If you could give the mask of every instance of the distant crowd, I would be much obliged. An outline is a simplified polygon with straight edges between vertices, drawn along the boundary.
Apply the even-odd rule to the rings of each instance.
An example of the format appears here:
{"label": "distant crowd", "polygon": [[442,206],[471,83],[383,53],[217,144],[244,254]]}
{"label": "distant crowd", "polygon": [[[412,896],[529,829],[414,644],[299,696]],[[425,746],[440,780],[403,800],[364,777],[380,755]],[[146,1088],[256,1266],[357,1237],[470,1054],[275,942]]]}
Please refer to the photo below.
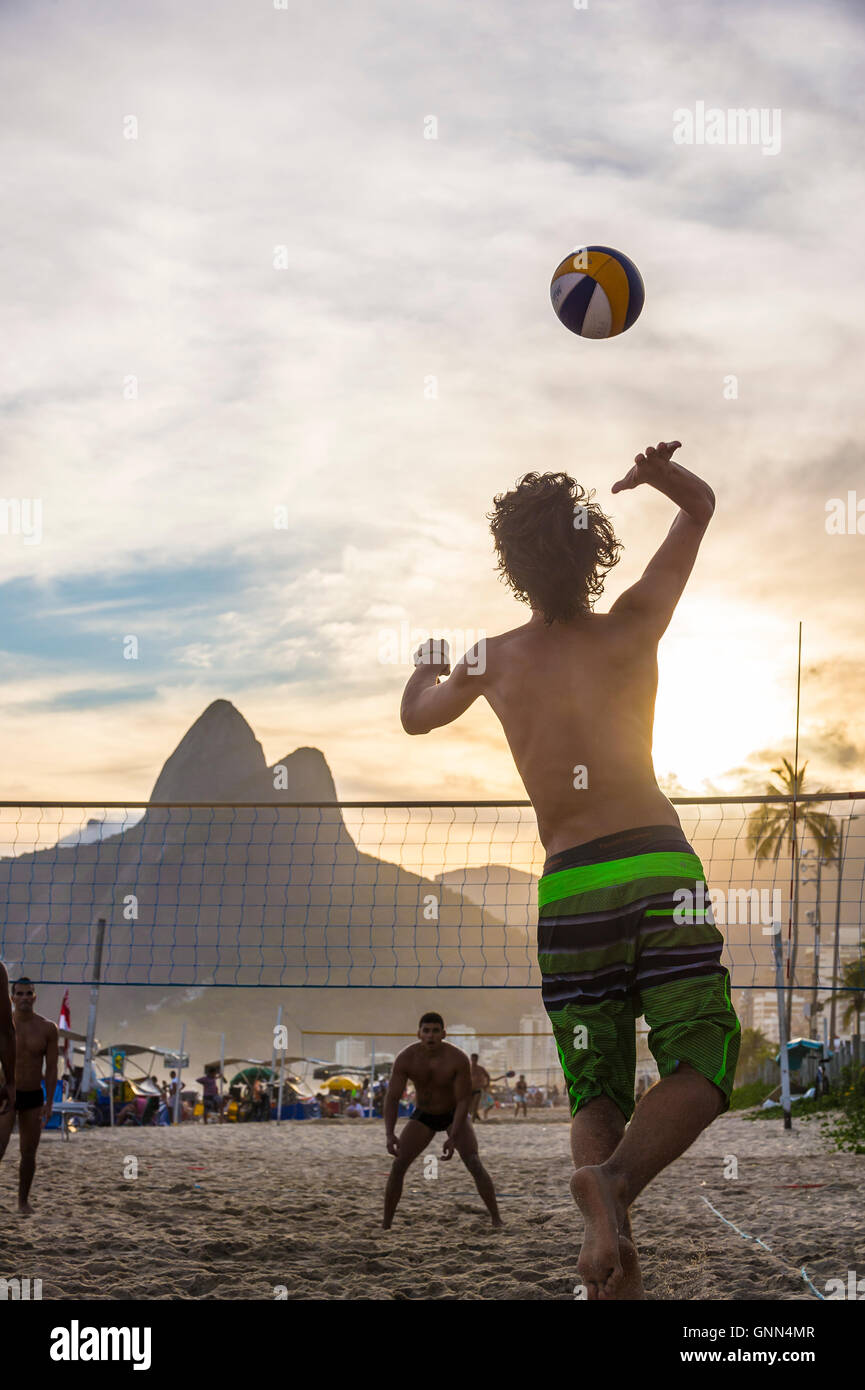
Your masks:
{"label": "distant crowd", "polygon": [[[106,1085],[94,1094],[98,1119],[101,1124],[161,1126],[192,1122],[264,1122],[276,1117],[279,1087],[265,1068],[256,1068],[229,1083],[216,1066],[208,1066],[192,1087],[173,1069],[166,1081],[151,1075],[137,1082],[115,1079],[112,1098]],[[322,1081],[317,1095],[301,1094],[290,1081],[283,1082],[282,1118],[363,1118],[382,1116],[389,1076],[379,1076],[373,1081],[348,1075]],[[493,1082],[473,1057],[473,1090],[470,1114],[474,1120],[484,1122],[497,1115],[527,1116],[529,1111],[562,1105],[568,1100],[557,1085],[541,1086],[529,1083],[524,1075],[510,1074],[501,1085]],[[401,1099],[401,1112],[408,1114],[416,1104],[414,1090],[410,1083]]]}

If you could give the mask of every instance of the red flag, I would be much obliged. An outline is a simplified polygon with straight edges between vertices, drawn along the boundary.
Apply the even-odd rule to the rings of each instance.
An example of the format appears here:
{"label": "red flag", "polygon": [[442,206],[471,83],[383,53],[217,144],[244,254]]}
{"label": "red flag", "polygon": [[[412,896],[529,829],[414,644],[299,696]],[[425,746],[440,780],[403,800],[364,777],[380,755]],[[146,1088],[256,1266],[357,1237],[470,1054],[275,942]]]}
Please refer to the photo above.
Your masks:
{"label": "red flag", "polygon": [[[67,988],[64,995],[58,1019],[58,1027],[66,1029],[67,1031],[71,1030],[71,1020],[69,1004],[69,993]],[[66,1070],[70,1069],[70,1041],[67,1036],[63,1041],[63,1052]]]}

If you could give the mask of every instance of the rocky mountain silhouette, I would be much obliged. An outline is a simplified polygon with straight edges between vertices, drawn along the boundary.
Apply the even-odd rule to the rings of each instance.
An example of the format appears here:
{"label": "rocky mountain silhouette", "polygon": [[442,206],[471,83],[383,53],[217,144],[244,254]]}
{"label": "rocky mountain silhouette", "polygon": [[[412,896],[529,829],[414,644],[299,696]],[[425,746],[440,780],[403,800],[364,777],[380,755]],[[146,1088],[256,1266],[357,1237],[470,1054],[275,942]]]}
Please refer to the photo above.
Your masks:
{"label": "rocky mountain silhouette", "polygon": [[[0,945],[8,965],[45,982],[83,983],[91,978],[97,919],[108,922],[101,980],[118,985],[413,986],[504,984],[508,973],[507,930],[501,914],[463,896],[455,885],[426,878],[359,850],[342,819],[329,766],[318,748],[299,748],[270,767],[250,725],[230,702],[217,699],[192,725],[161,769],[143,817],[117,833],[115,810],[102,836],[90,820],[77,837],[66,834],[54,845],[0,859]],[[160,805],[156,803],[198,802],[202,805]]]}
{"label": "rocky mountain silhouette", "polygon": [[213,702],[193,724],[164,765],[151,792],[150,801],[201,801],[214,804],[250,801],[278,804],[291,801],[337,802],[333,778],[323,754],[316,748],[299,748],[268,768],[261,745],[247,721],[229,701],[222,699]]}

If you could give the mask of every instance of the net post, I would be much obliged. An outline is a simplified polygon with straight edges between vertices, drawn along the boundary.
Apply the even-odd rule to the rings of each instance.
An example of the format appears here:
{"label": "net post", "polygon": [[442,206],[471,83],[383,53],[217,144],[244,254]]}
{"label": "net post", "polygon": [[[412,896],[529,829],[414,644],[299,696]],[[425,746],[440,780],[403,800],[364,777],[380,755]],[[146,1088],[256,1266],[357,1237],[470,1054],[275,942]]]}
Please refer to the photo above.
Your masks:
{"label": "net post", "polygon": [[273,1031],[273,1037],[271,1061],[270,1076],[267,1086],[268,1105],[267,1108],[267,1116],[269,1119],[270,1111],[270,1101],[271,1089],[276,1071],[278,1043],[282,1021],[283,1007],[280,1003],[277,1010],[277,1015],[276,1024]]}
{"label": "net post", "polygon": [[223,1123],[224,1091],[224,1076],[225,1054],[225,1033],[220,1034],[219,1100],[220,1098],[219,1113],[219,1123]]}
{"label": "net post", "polygon": [[86,1098],[91,1088],[93,1068],[92,1062],[95,1040],[95,1032],[101,974],[103,946],[106,927],[106,918],[98,918],[93,971],[91,984],[84,1059],[78,1094],[80,1099]]}
{"label": "net post", "polygon": [[285,1044],[283,1041],[280,1051],[280,1058],[279,1077],[277,1101],[277,1123],[281,1123],[281,1111],[283,1100],[284,1078]]}
{"label": "net post", "polygon": [[182,1024],[180,1047],[178,1059],[175,1094],[174,1099],[174,1121],[177,1125],[181,1122],[182,1112],[182,1074],[185,1046],[186,1022]]}
{"label": "net post", "polygon": [[773,950],[775,961],[776,985],[779,1028],[779,1051],[781,1074],[781,1095],[785,1130],[792,1130],[791,1105],[788,1043],[784,994],[784,974],[783,951],[781,941],[780,922],[773,938]]}
{"label": "net post", "polygon": [[830,1011],[829,1040],[830,1046],[834,1047],[834,1040],[836,1036],[836,1012],[838,980],[840,969],[840,928],[842,897],[842,885],[846,850],[849,840],[853,821],[859,818],[851,812],[846,819],[846,841],[844,820],[842,820],[839,830],[838,858],[837,862],[838,870],[836,893],[835,928],[833,952],[832,983],[832,994]]}

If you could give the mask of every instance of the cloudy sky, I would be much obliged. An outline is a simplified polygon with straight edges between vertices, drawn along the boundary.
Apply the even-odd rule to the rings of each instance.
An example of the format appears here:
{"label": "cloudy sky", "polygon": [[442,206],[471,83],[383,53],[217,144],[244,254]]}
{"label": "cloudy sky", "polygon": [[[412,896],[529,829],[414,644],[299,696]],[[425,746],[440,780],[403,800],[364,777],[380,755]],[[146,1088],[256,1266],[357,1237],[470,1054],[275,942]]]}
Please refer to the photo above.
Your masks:
{"label": "cloudy sky", "polygon": [[[4,254],[0,261],[3,337],[0,551],[0,748],[5,798],[146,798],[165,758],[211,699],[230,699],[251,723],[270,762],[300,743],[323,749],[342,798],[520,796],[499,726],[480,701],[458,726],[410,741],[397,722],[409,634],[497,632],[527,617],[496,579],[485,517],[494,495],[530,469],[565,469],[598,491],[626,546],[601,608],[637,577],[673,518],[671,504],[643,489],[611,498],[609,488],[648,441],[682,439],[681,462],[710,480],[719,501],[697,568],[662,647],[655,762],[666,786],[698,793],[760,789],[777,754],[793,750],[797,623],[803,621],[802,747],[816,781],[844,790],[865,785],[863,535],[826,533],[826,502],[865,489],[861,452],[862,201],[860,88],[864,15],[856,4],[593,0],[582,10],[565,0],[288,2],[265,0],[28,0],[0,5]],[[614,342],[583,342],[558,325],[548,301],[549,276],[571,247],[596,242],[621,248],[641,267],[648,298],[638,325]],[[675,112],[699,107],[773,112],[781,146],[674,142]]]}

